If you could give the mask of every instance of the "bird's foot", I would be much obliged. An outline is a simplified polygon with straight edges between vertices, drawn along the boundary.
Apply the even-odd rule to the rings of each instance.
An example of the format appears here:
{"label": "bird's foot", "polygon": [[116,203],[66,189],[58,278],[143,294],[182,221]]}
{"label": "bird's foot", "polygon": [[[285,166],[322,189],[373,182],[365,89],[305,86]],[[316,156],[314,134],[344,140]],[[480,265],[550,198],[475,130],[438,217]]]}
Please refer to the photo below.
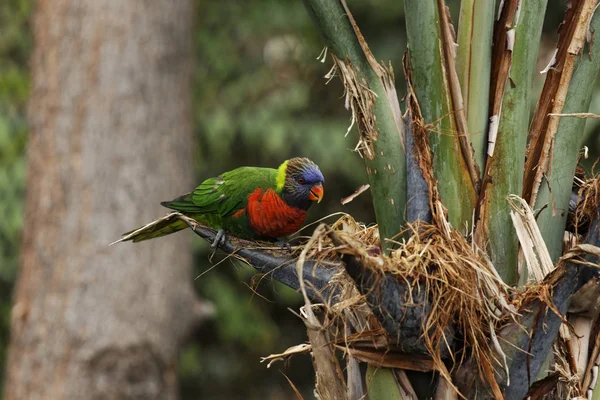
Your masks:
{"label": "bird's foot", "polygon": [[282,240],[278,240],[274,243],[282,250],[292,251],[292,247],[290,243],[286,241]]}
{"label": "bird's foot", "polygon": [[219,229],[216,234],[215,238],[211,245],[211,248],[215,249],[225,242],[226,238],[226,234],[224,229]]}

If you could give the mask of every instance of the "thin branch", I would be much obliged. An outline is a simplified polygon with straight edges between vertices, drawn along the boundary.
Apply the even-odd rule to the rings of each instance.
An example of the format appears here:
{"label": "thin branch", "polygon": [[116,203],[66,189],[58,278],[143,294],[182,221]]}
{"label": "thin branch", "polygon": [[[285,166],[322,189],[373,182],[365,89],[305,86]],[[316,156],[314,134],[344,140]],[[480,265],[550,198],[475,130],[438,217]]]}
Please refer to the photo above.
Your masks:
{"label": "thin branch", "polygon": [[[219,244],[219,249],[235,257],[256,269],[259,273],[271,276],[274,279],[296,290],[301,289],[296,270],[296,259],[287,251],[289,255],[282,255],[283,250],[277,251],[257,248],[256,242],[248,241],[229,236]],[[341,263],[326,263],[314,260],[307,260],[304,265],[303,276],[304,281],[308,283],[306,288],[309,296],[316,300],[331,299],[336,293],[337,288],[330,284],[334,274],[341,268]],[[183,221],[199,236],[211,243],[215,240],[217,232],[210,228],[202,225],[190,218],[179,214],[179,218]]]}
{"label": "thin branch", "polygon": [[[306,283],[307,294],[313,299],[321,301],[327,298],[333,305],[338,288],[331,284],[331,280],[342,265],[357,284],[361,293],[367,292],[367,299],[374,312],[388,333],[405,352],[411,354],[426,354],[427,350],[422,340],[422,328],[431,308],[424,297],[425,290],[417,285],[412,289],[407,283],[400,283],[389,274],[383,280],[370,273],[362,265],[357,257],[344,255],[340,263],[325,263],[314,260],[304,260],[303,277]],[[274,279],[296,290],[300,290],[296,266],[297,258],[290,253],[281,256],[282,251],[276,251],[257,248],[256,243],[229,236],[218,245],[220,250],[232,255],[251,266],[261,273],[270,275]],[[216,231],[200,224],[194,220],[183,215],[178,215],[198,236],[212,243],[216,236]],[[347,244],[335,233],[329,232],[335,245]],[[444,347],[443,356],[449,355],[448,347]],[[411,304],[406,303],[406,298],[413,298]]]}

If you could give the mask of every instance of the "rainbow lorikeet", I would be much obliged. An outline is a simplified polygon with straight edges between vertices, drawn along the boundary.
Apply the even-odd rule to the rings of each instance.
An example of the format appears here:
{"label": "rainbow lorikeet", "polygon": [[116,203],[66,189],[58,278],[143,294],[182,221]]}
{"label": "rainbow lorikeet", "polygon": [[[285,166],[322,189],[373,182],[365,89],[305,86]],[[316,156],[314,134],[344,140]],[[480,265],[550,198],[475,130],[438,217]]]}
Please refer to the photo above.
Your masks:
{"label": "rainbow lorikeet", "polygon": [[324,177],[316,164],[306,158],[293,158],[282,163],[277,169],[253,167],[241,167],[204,181],[192,192],[161,204],[174,212],[145,226],[124,234],[122,238],[116,242],[131,240],[137,242],[167,235],[189,227],[187,224],[176,217],[179,212],[219,231],[213,247],[219,243],[225,232],[244,239],[278,240],[297,231],[304,222],[309,208],[314,201],[320,202],[323,196]]}

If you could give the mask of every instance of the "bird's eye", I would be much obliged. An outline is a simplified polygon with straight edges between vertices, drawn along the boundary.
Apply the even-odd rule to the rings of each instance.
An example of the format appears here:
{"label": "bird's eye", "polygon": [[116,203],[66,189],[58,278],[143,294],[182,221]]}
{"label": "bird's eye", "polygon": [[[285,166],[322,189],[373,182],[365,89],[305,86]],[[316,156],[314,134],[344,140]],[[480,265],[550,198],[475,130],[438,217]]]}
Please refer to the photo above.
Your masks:
{"label": "bird's eye", "polygon": [[305,179],[303,178],[298,178],[297,181],[299,184],[303,184],[305,183]]}

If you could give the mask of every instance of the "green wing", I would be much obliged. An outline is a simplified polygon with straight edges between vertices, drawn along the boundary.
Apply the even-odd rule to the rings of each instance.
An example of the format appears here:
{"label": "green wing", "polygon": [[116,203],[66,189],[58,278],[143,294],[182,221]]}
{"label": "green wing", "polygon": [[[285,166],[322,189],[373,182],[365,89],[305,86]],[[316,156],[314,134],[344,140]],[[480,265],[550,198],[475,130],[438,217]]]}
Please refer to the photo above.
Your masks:
{"label": "green wing", "polygon": [[246,207],[247,203],[247,197],[258,188],[265,190],[269,188],[275,189],[276,185],[277,170],[268,168],[242,167],[222,174],[217,177],[207,179],[198,186],[193,192],[177,198],[172,201],[160,203],[164,206],[174,210],[186,213],[203,214],[216,214],[222,217],[229,216]]}

